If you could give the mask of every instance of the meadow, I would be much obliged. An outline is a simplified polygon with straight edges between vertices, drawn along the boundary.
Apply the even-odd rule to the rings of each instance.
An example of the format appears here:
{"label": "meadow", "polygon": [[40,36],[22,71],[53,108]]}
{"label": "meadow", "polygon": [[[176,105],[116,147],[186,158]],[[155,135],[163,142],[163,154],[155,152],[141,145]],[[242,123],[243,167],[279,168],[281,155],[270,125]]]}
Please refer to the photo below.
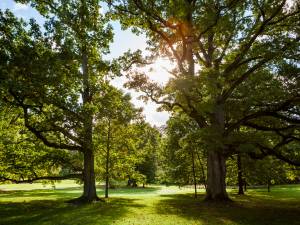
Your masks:
{"label": "meadow", "polygon": [[[142,224],[153,225],[193,225],[221,225],[225,224],[250,225],[293,225],[300,224],[300,185],[296,185],[274,186],[269,194],[265,188],[249,189],[244,196],[240,196],[236,195],[236,189],[230,189],[229,191],[232,202],[224,204],[216,204],[203,201],[204,195],[204,190],[200,190],[199,199],[193,199],[193,188],[180,188],[173,186],[151,186],[144,188],[119,188],[110,190],[110,197],[108,200],[87,205],[73,205],[65,202],[68,200],[80,196],[82,187],[70,181],[66,181],[55,185],[55,189],[51,185],[33,184],[16,184],[0,185],[0,224],[7,225],[13,224],[20,225],[53,225],[78,225],[82,224],[91,225],[107,225],[111,224],[120,225],[138,225]],[[98,192],[99,196],[103,196],[103,190],[99,187]]]}

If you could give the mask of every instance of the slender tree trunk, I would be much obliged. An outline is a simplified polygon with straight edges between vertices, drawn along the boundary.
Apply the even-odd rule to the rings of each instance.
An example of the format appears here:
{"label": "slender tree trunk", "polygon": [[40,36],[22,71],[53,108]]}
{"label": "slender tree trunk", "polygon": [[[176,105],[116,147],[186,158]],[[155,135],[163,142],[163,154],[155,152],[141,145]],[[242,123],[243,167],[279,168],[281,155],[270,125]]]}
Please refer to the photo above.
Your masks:
{"label": "slender tree trunk", "polygon": [[243,185],[243,179],[242,166],[241,157],[239,153],[237,155],[237,159],[238,175],[238,183],[239,189],[238,193],[239,195],[243,195],[244,194]]}
{"label": "slender tree trunk", "polygon": [[196,151],[197,156],[200,166],[203,179],[204,183],[205,190],[207,190],[207,179],[206,179],[204,167],[200,157],[198,153]]}
{"label": "slender tree trunk", "polygon": [[110,120],[109,118],[108,124],[107,141],[106,158],[106,173],[105,190],[105,198],[108,198],[109,180],[109,166],[110,150],[110,133],[111,131]]}
{"label": "slender tree trunk", "polygon": [[194,153],[193,150],[191,154],[192,158],[192,170],[193,174],[194,188],[194,197],[197,198],[197,182],[196,178],[195,165],[195,160]]}
{"label": "slender tree trunk", "polygon": [[271,184],[270,179],[268,179],[267,184],[267,189],[269,193],[271,190]]}

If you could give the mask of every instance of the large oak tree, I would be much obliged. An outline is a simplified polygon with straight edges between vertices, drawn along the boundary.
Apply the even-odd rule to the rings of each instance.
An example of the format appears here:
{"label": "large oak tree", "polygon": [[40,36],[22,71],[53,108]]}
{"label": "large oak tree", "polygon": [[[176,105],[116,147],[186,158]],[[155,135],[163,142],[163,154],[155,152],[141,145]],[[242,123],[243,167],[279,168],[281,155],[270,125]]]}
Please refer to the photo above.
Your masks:
{"label": "large oak tree", "polygon": [[107,24],[107,19],[101,14],[99,0],[65,1],[40,1],[19,1],[23,3],[31,3],[46,19],[45,26],[41,29],[33,19],[26,25],[24,21],[17,19],[10,11],[0,12],[0,32],[1,60],[0,64],[1,78],[1,96],[3,101],[22,109],[25,127],[30,131],[48,147],[69,151],[83,156],[83,171],[78,176],[82,178],[84,185],[83,195],[77,201],[91,202],[98,199],[96,192],[94,168],[93,121],[96,115],[100,118],[104,108],[110,107],[116,98],[122,99],[122,93],[114,91],[115,95],[110,94],[113,89],[106,80],[111,67],[109,63],[103,60],[103,54],[108,53],[109,44],[112,39],[112,29]]}
{"label": "large oak tree", "polygon": [[[145,93],[144,98],[163,105],[164,110],[181,110],[197,122],[202,141],[208,152],[207,170],[208,182],[206,198],[210,200],[228,200],[225,184],[226,169],[225,162],[227,157],[239,151],[245,150],[245,145],[250,146],[251,155],[258,158],[270,154],[274,155],[291,163],[297,164],[294,157],[289,159],[284,147],[299,140],[299,103],[300,99],[299,90],[299,4],[292,1],[280,0],[248,0],[244,1],[228,0],[113,0],[108,2],[111,7],[113,17],[120,20],[124,28],[130,28],[137,33],[144,33],[148,38],[149,50],[152,57],[158,56],[167,57],[176,65],[170,73],[172,77],[164,87],[149,80],[145,74],[129,71],[131,80],[127,85]],[[258,131],[271,137],[266,139],[250,138]],[[294,144],[294,148],[290,149],[294,156],[299,157],[299,144]]]}

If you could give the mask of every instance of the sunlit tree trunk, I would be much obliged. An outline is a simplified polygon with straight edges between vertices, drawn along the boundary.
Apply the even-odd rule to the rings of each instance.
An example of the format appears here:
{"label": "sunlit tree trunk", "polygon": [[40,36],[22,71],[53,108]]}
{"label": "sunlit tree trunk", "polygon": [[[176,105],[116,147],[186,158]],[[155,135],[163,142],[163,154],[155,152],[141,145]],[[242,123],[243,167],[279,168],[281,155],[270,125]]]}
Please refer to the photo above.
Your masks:
{"label": "sunlit tree trunk", "polygon": [[[84,174],[83,172],[84,190],[83,194],[80,198],[81,201],[86,202],[90,202],[98,200],[96,192],[96,188],[94,168],[94,161],[93,144],[92,140],[93,130],[93,117],[92,112],[88,109],[86,109],[83,128],[84,128],[84,156]],[[82,65],[83,87],[83,92],[82,97],[84,106],[91,102],[92,98],[90,91],[89,75],[88,70],[88,59],[85,47],[82,51]]]}
{"label": "sunlit tree trunk", "polygon": [[[207,187],[206,200],[219,201],[224,201],[229,199],[226,190],[226,185],[225,181],[226,175],[226,160],[225,156],[221,147],[215,147],[213,142],[211,148],[208,152],[207,165],[208,172],[207,170]],[[224,128],[224,105],[216,105],[212,122],[212,127],[216,132],[220,132],[220,136]],[[216,140],[217,143],[220,140]],[[219,146],[218,144],[214,144],[217,146]]]}

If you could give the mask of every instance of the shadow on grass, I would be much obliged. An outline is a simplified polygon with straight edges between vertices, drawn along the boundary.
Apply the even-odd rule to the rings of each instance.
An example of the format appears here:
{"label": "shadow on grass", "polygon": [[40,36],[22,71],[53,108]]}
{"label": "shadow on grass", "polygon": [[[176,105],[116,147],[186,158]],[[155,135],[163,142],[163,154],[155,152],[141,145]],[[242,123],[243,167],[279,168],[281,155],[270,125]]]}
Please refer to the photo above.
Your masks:
{"label": "shadow on grass", "polygon": [[63,189],[57,190],[46,190],[38,189],[40,190],[36,190],[12,191],[4,191],[0,192],[0,197],[8,201],[13,200],[17,198],[28,198],[31,200],[35,200],[32,198],[50,198],[54,200],[57,199],[74,198],[79,197],[82,191],[82,189],[70,190]]}
{"label": "shadow on grass", "polygon": [[[144,207],[145,205],[136,203],[139,199],[135,198],[131,199],[115,197],[110,198],[107,202],[100,202],[89,205],[83,205],[77,206],[66,203],[66,201],[80,196],[82,191],[81,187],[76,188],[64,188],[52,190],[44,190],[42,189],[18,191],[1,191],[0,196],[2,203],[0,200],[0,224],[6,225],[10,224],[23,225],[27,224],[34,225],[40,225],[79,224],[99,224],[108,225],[125,216],[131,209]],[[110,195],[141,195],[153,193],[160,189],[156,187],[150,187],[146,188],[119,188],[110,190]],[[98,196],[102,197],[104,191],[98,188]]]}
{"label": "shadow on grass", "polygon": [[197,221],[201,224],[206,225],[219,224],[217,225],[229,224],[258,225],[300,225],[300,201],[295,206],[294,202],[284,202],[286,203],[281,205],[282,201],[268,201],[264,199],[256,199],[255,197],[232,195],[233,202],[223,203],[214,203],[204,202],[204,195],[200,195],[198,199],[194,199],[191,194],[178,194],[176,195],[161,195],[162,198],[155,207],[158,214],[169,215],[176,215],[192,221]]}
{"label": "shadow on grass", "polygon": [[[48,199],[55,200],[70,198],[76,198],[80,196],[82,192],[82,187],[77,187],[79,188],[64,188],[51,190],[43,189],[27,190],[19,191],[21,190],[4,191],[0,191],[0,197],[6,200],[7,201],[11,201],[17,198],[22,198],[22,200],[26,200],[28,197],[28,200],[36,200],[44,198]],[[144,195],[154,193],[160,189],[161,188],[155,187],[148,187],[146,188],[122,188],[110,189],[109,192],[110,196],[117,195]],[[97,190],[98,196],[101,198],[104,194],[104,190],[98,189]]]}
{"label": "shadow on grass", "polygon": [[112,194],[123,194],[127,195],[134,194],[132,195],[139,194],[149,194],[154,193],[162,188],[158,187],[144,187],[146,188],[138,187],[133,188],[127,187],[122,187],[124,188],[119,188],[111,189],[108,191]]}
{"label": "shadow on grass", "polygon": [[99,224],[108,225],[125,216],[131,208],[139,208],[144,207],[144,205],[135,203],[136,199],[113,198],[108,201],[110,202],[99,202],[88,205],[76,205],[68,204],[62,201],[45,201],[47,200],[39,201],[33,201],[21,203],[0,203],[0,225],[12,225],[14,224],[19,225],[59,225],[69,225],[67,224],[77,225],[86,224],[84,225]]}

